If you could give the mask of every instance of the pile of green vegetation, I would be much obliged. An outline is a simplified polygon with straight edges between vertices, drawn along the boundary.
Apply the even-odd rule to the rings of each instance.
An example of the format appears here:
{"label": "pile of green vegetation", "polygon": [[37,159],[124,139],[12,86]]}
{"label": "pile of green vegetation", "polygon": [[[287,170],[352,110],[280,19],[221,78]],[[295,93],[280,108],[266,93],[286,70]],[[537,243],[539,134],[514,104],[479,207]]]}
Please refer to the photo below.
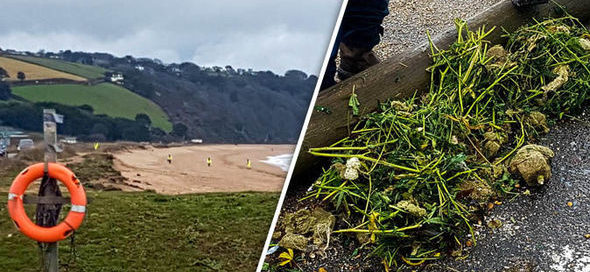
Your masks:
{"label": "pile of green vegetation", "polygon": [[[445,251],[460,254],[462,246],[475,243],[472,222],[477,222],[479,212],[484,211],[490,199],[516,193],[518,178],[510,164],[521,147],[535,142],[539,135],[549,132],[548,124],[577,112],[588,99],[590,90],[590,33],[576,18],[568,17],[546,20],[522,27],[513,33],[506,33],[506,46],[492,45],[484,39],[495,29],[470,31],[465,22],[457,20],[458,37],[456,42],[447,49],[438,49],[431,41],[432,66],[427,69],[432,74],[429,93],[404,100],[383,103],[378,111],[365,115],[347,137],[328,147],[310,148],[310,153],[317,156],[333,158],[333,165],[319,177],[308,197],[331,201],[349,228],[334,231],[338,233],[352,233],[389,267],[405,263],[415,265],[442,257]],[[534,180],[524,180],[531,185],[542,184],[546,175],[536,175]],[[550,157],[551,150],[534,145],[524,151],[540,148],[542,153]],[[354,109],[358,105],[353,93],[350,105]]]}

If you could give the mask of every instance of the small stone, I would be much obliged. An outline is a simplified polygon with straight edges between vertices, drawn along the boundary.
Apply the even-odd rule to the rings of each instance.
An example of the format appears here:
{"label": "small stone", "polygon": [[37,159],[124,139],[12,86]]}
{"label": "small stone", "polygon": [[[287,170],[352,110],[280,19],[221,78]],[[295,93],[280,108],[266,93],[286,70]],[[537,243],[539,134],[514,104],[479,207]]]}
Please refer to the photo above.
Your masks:
{"label": "small stone", "polygon": [[487,224],[487,226],[493,229],[496,229],[502,227],[503,223],[498,219],[496,219],[489,221]]}

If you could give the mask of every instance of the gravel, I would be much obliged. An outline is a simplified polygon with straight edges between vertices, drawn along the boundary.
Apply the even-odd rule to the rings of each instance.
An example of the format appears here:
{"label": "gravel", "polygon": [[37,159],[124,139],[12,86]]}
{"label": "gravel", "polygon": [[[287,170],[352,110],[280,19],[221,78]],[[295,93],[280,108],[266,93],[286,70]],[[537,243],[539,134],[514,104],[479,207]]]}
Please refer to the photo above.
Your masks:
{"label": "gravel", "polygon": [[450,27],[453,27],[455,18],[467,19],[483,11],[501,0],[420,0],[416,1],[398,0],[391,0],[389,3],[389,10],[390,14],[384,19],[383,26],[385,30],[381,43],[374,48],[375,53],[382,59],[385,59],[409,49],[413,48],[428,41],[427,40],[426,31],[428,30],[434,36],[443,32]]}
{"label": "gravel", "polygon": [[[503,224],[501,228],[493,230],[485,226],[478,230],[477,243],[465,260],[455,260],[449,259],[442,264],[435,264],[424,271],[449,271],[448,267],[463,271],[500,271],[517,268],[509,271],[571,271],[590,272],[590,239],[585,237],[590,231],[590,110],[587,110],[578,120],[558,122],[540,143],[549,147],[556,153],[552,163],[552,176],[547,184],[538,188],[528,188],[531,192],[530,196],[522,195],[514,200],[495,207],[485,219],[485,223],[498,218]],[[567,203],[571,201],[571,208]]]}

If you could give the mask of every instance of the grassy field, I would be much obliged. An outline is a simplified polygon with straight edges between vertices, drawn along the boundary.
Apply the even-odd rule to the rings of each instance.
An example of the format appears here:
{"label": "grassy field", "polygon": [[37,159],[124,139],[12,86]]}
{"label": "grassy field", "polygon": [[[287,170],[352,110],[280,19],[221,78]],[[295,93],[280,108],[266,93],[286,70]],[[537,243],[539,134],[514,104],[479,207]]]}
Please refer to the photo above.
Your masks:
{"label": "grassy field", "polygon": [[16,95],[33,102],[53,102],[67,105],[78,106],[86,104],[92,106],[95,114],[104,114],[114,117],[121,117],[130,119],[134,119],[137,113],[144,113],[148,115],[152,121],[153,126],[158,127],[168,132],[172,130],[172,124],[168,121],[168,117],[160,107],[151,101],[117,85],[106,83],[92,86],[80,85],[41,85],[14,87],[12,91]]}
{"label": "grassy field", "polygon": [[[279,193],[225,193],[166,196],[148,192],[99,191],[87,187],[87,196],[91,201],[87,208],[86,219],[75,235],[74,248],[69,238],[59,243],[61,271],[106,271],[255,271],[278,199]],[[0,271],[39,271],[40,254],[36,243],[20,233],[11,222],[5,203],[0,208]],[[0,159],[0,198],[7,199],[7,192],[14,177],[32,161],[42,160],[43,149],[34,149],[22,153],[12,159]],[[76,172],[85,184],[105,176],[96,172],[94,160],[109,157],[93,156],[91,160],[87,159],[74,163]],[[68,147],[65,152],[60,154],[60,159],[71,159],[76,153]],[[103,169],[113,168],[113,161],[105,159]],[[35,205],[26,205],[28,213],[32,219]],[[65,204],[61,215],[62,219],[71,207]]]}
{"label": "grassy field", "polygon": [[101,67],[70,62],[54,59],[42,58],[27,56],[10,56],[13,58],[36,64],[56,70],[80,76],[89,79],[102,78],[108,70]]}
{"label": "grassy field", "polygon": [[46,79],[61,78],[74,80],[79,81],[86,81],[86,78],[82,77],[72,74],[55,70],[38,65],[10,58],[0,57],[0,67],[6,70],[10,78],[7,80],[14,81],[18,81],[17,74],[20,71],[24,72],[27,80],[41,80]]}
{"label": "grassy field", "polygon": [[[60,243],[60,262],[68,265],[69,271],[254,271],[263,246],[279,194],[259,193],[188,195],[178,196],[165,196],[149,193],[102,192],[91,191],[87,194],[94,200],[89,206],[86,221],[75,234],[75,244],[76,258],[69,260],[71,253],[70,241],[66,240]],[[29,239],[16,230],[8,216],[5,205],[0,205],[0,265],[3,271],[39,271],[39,253],[36,242]],[[0,197],[6,199],[6,193],[0,193]]]}

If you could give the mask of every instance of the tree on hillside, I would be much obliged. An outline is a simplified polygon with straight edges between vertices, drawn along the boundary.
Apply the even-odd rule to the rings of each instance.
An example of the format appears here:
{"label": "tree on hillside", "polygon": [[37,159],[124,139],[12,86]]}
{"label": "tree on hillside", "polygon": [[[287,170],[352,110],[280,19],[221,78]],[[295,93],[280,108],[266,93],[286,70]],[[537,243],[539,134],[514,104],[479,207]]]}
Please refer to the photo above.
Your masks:
{"label": "tree on hillside", "polygon": [[9,76],[6,70],[1,67],[0,68],[0,80],[4,78],[9,77]]}
{"label": "tree on hillside", "polygon": [[109,129],[105,124],[99,123],[95,123],[97,124],[94,124],[90,132],[92,136],[93,135],[101,135],[105,137],[106,138],[110,133]]}
{"label": "tree on hillside", "polygon": [[308,77],[307,74],[301,71],[297,70],[290,70],[285,73],[285,77],[300,80],[304,80]]}
{"label": "tree on hillside", "polygon": [[129,126],[122,130],[122,137],[124,140],[133,141],[148,141],[150,140],[150,136],[148,128],[140,126]]}
{"label": "tree on hillside", "polygon": [[175,123],[173,126],[173,131],[172,129],[171,135],[185,138],[188,130],[187,126],[181,123]]}
{"label": "tree on hillside", "polygon": [[24,72],[20,71],[17,73],[17,78],[22,81],[24,81],[26,78],[26,76]]}
{"label": "tree on hillside", "polygon": [[93,113],[94,111],[93,107],[87,104],[85,104],[78,107],[78,108],[89,113]]}
{"label": "tree on hillside", "polygon": [[150,118],[147,114],[143,113],[140,113],[135,116],[135,121],[136,121],[141,124],[147,127],[151,126],[151,122],[152,123]]}
{"label": "tree on hillside", "polygon": [[0,100],[6,100],[10,99],[12,95],[11,92],[10,86],[6,83],[2,81],[0,81]]}

